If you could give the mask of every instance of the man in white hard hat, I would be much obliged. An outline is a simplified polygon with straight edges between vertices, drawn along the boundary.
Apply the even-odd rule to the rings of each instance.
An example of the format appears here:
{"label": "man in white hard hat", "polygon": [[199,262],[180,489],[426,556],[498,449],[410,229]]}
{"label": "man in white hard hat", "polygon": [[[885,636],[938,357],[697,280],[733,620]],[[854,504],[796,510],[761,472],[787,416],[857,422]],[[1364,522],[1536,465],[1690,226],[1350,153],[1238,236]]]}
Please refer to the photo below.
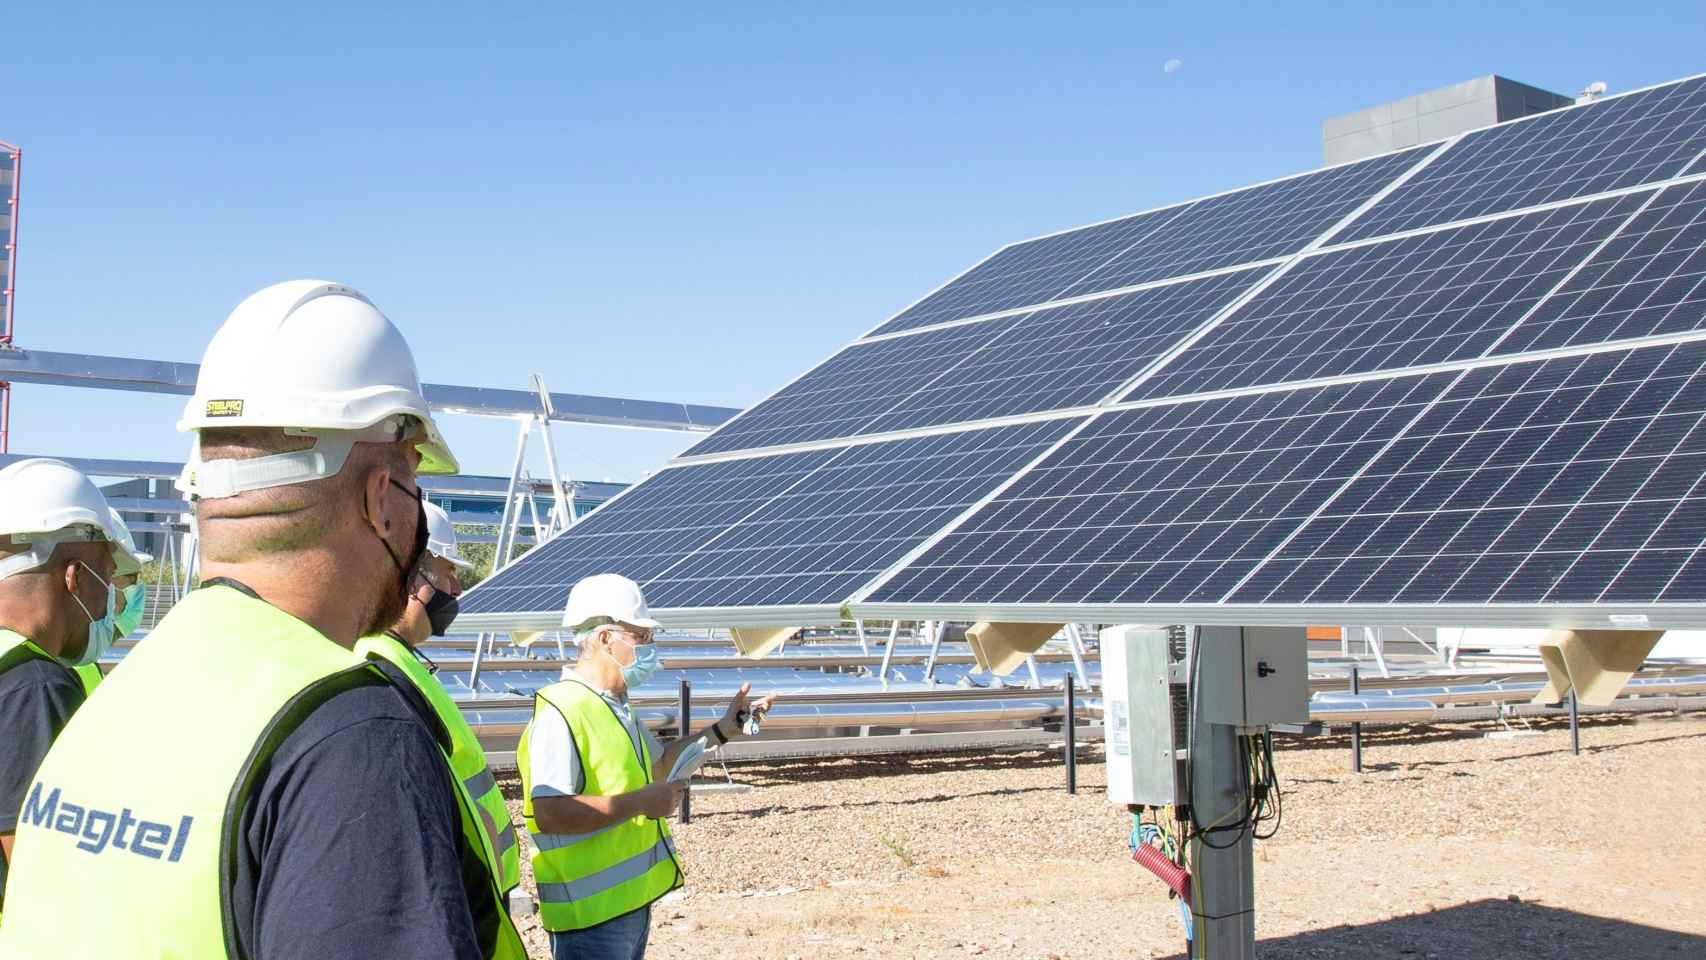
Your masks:
{"label": "man in white hard hat", "polygon": [[482,829],[447,762],[448,737],[412,686],[352,652],[357,639],[398,621],[427,533],[416,475],[456,470],[424,400],[410,349],[397,328],[359,291],[323,281],[292,281],[267,288],[242,301],[214,337],[179,428],[197,434],[181,486],[195,502],[204,578],[127,657],[54,744],[23,800],[12,864],[14,899],[0,935],[0,955],[10,960],[57,958],[288,958],[521,957],[525,954],[478,848]]}
{"label": "man in white hard hat", "polygon": [[437,666],[419,648],[433,637],[444,637],[457,615],[462,588],[456,571],[474,567],[461,557],[456,532],[449,515],[437,505],[427,501],[424,506],[429,531],[426,552],[418,568],[404,614],[386,631],[357,641],[357,653],[382,658],[398,667],[418,687],[449,734],[452,745],[450,761],[454,773],[474,801],[488,842],[479,848],[505,894],[520,883],[518,842],[505,798],[488,765],[481,744],[459,708],[435,677]]}
{"label": "man in white hard hat", "polygon": [[101,492],[81,472],[58,460],[29,458],[0,470],[0,910],[3,906],[14,837],[26,791],[44,757],[72,715],[84,704],[89,689],[79,671],[94,669],[94,662],[111,646],[118,598],[113,586],[115,565],[136,563],[117,541],[110,508]]}
{"label": "man in white hard hat", "polygon": [[[115,551],[113,586],[118,595],[117,614],[115,618],[115,640],[128,637],[140,628],[146,600],[146,589],[141,580],[144,565],[154,560],[153,556],[139,550],[129,527],[115,508],[111,513],[112,527],[117,545],[123,549]],[[77,669],[86,691],[91,694],[103,678],[99,664],[91,663]]]}
{"label": "man in white hard hat", "polygon": [[670,778],[678,759],[742,736],[745,715],[770,709],[772,697],[748,706],[749,685],[743,685],[720,720],[697,733],[664,745],[641,723],[628,702],[628,693],[654,675],[659,662],[653,633],[660,624],[651,618],[639,586],[624,576],[605,574],[583,578],[570,589],[563,624],[575,631],[580,655],[562,681],[537,691],[533,718],[523,734],[517,757],[523,780],[525,821],[535,848],[531,860],[539,894],[541,922],[550,935],[555,960],[637,960],[645,955],[652,903],[684,882],[665,817],[675,813],[686,791],[686,777]]}

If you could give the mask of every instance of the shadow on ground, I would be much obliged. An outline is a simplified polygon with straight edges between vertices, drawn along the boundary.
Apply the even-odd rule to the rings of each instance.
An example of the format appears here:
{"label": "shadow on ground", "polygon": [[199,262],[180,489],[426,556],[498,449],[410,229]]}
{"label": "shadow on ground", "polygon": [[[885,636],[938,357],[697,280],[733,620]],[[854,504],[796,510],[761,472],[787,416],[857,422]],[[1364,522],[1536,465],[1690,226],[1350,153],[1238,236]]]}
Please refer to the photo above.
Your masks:
{"label": "shadow on ground", "polygon": [[1394,958],[1398,960],[1421,960],[1465,957],[1507,960],[1609,960],[1613,958],[1695,958],[1706,956],[1706,937],[1518,901],[1484,900],[1446,909],[1357,926],[1340,927],[1258,941],[1256,955],[1263,960],[1335,960],[1339,958]]}

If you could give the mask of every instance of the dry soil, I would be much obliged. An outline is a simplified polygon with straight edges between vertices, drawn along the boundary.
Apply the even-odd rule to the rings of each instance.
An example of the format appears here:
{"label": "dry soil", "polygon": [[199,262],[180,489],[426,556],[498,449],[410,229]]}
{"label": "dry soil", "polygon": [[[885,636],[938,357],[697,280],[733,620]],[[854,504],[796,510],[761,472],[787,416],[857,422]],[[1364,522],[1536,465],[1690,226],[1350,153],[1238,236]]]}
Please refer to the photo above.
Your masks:
{"label": "dry soil", "polygon": [[[1363,775],[1350,773],[1348,744],[1340,737],[1283,742],[1275,760],[1286,790],[1283,829],[1256,849],[1258,956],[1272,958],[1706,958],[1706,716],[1585,719],[1582,755],[1571,756],[1566,727],[1549,722],[1527,737],[1489,738],[1490,727],[1409,727],[1370,733]],[[1097,746],[1080,766],[1080,792],[1066,795],[1060,752],[764,763],[730,767],[750,792],[695,796],[692,823],[675,828],[688,885],[654,907],[651,959],[860,957],[1141,958],[1181,956],[1183,943],[1177,910],[1160,883],[1130,861],[1125,843],[1130,817],[1104,799],[1105,769]],[[543,934],[531,918],[522,928],[536,957],[549,957]],[[519,822],[518,783],[506,783]]]}

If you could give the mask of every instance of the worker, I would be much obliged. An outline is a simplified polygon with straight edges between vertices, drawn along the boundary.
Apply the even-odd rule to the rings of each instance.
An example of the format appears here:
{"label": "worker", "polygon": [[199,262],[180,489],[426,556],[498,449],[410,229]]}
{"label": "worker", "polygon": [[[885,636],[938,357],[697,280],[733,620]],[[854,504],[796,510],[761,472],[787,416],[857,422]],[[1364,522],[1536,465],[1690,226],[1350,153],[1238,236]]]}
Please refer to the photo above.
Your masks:
{"label": "worker", "polygon": [[[140,627],[145,605],[145,588],[141,581],[143,566],[153,560],[152,555],[140,551],[128,526],[117,510],[111,511],[111,527],[117,544],[124,549],[114,551],[115,561],[113,584],[117,597],[115,621],[115,640],[127,638]],[[75,668],[86,694],[91,696],[104,677],[99,663],[87,663]]]}
{"label": "worker", "polygon": [[659,664],[654,632],[660,625],[651,617],[639,586],[624,576],[605,574],[583,578],[570,591],[563,623],[575,632],[579,651],[576,665],[559,682],[537,691],[532,719],[523,734],[517,757],[523,781],[525,823],[533,842],[532,866],[539,896],[539,914],[557,960],[638,960],[646,952],[652,903],[684,882],[666,818],[675,812],[686,792],[686,777],[670,778],[678,757],[743,736],[741,719],[751,711],[769,710],[773,697],[748,706],[750,685],[743,685],[720,720],[695,734],[662,746],[636,715],[627,696],[653,675]]}
{"label": "worker", "polygon": [[456,958],[525,956],[493,879],[476,849],[482,832],[465,791],[450,776],[445,732],[412,684],[352,652],[357,639],[397,622],[428,535],[416,477],[458,469],[425,403],[410,347],[396,328],[363,294],[340,284],[304,280],[267,287],[239,303],[209,345],[179,428],[197,437],[179,485],[193,501],[202,554],[200,586],[176,604],[59,737],[24,796],[13,854],[8,920],[0,929],[0,955],[10,960],[58,958]]}
{"label": "worker", "polygon": [[455,703],[434,676],[437,666],[418,648],[431,637],[444,637],[457,613],[462,588],[456,570],[474,568],[460,555],[457,535],[448,513],[429,501],[424,505],[428,530],[427,548],[403,614],[388,631],[358,640],[355,652],[395,663],[422,692],[451,737],[452,747],[450,759],[453,772],[475,802],[488,843],[480,846],[505,895],[520,883],[518,843],[505,799],[489,767],[479,740]]}
{"label": "worker", "polygon": [[117,597],[112,584],[122,548],[117,541],[107,500],[89,479],[65,462],[40,458],[19,461],[0,471],[0,909],[4,909],[8,868],[25,793],[44,757],[73,714],[84,704],[88,692],[79,673],[107,651],[113,638]]}

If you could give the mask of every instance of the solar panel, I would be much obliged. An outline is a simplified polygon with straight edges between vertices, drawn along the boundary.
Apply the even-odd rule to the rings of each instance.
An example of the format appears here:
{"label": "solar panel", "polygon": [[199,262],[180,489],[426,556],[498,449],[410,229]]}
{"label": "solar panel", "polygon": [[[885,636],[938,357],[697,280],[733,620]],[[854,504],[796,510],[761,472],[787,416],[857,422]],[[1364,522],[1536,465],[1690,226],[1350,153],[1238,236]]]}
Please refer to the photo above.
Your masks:
{"label": "solar panel", "polygon": [[1706,626],[1706,182],[1673,182],[1681,171],[1706,172],[1706,79],[1698,78],[1469,134],[1445,147],[1424,147],[1008,246],[724,427],[668,467],[470,592],[463,607],[479,625],[549,624],[576,578],[613,569],[642,581],[654,606],[700,624],[794,623],[808,616],[1179,617],[1219,604],[1245,622],[1468,622],[1480,610],[1505,623],[1623,625],[1611,611],[1637,610],[1657,626]]}
{"label": "solar panel", "polygon": [[1175,346],[1268,272],[1268,267],[1226,273],[1038,311],[855,344],[688,450],[685,457],[1070,408],[1097,402],[1120,388],[1156,357]]}
{"label": "solar panel", "polygon": [[1105,261],[1183,211],[1189,204],[1183,204],[1015,244],[1004,248],[880,327],[874,334],[886,334],[1045,302]]}
{"label": "solar panel", "polygon": [[700,441],[683,455],[691,456],[856,435],[861,426],[915,393],[1013,326],[1019,318],[1008,317],[910,334],[901,338],[855,343]]}
{"label": "solar panel", "polygon": [[1453,375],[1415,377],[1153,406],[1102,415],[983,508],[897,573],[867,599],[874,603],[1050,603],[1054,604],[1212,602],[1228,592],[1440,394]]}
{"label": "solar panel", "polygon": [[1127,396],[1127,400],[1210,391],[1440,363],[1480,356],[1638,208],[1647,195],[1627,195],[1316,254],[1301,261]]}
{"label": "solar panel", "polygon": [[1507,352],[1548,349],[1689,331],[1706,328],[1706,180],[1668,188],[1511,335],[1502,348]]}
{"label": "solar panel", "polygon": [[1284,256],[1297,252],[1417,163],[1430,148],[1420,148],[1364,160],[1007,247],[878,328],[877,335],[1071,297]]}
{"label": "solar panel", "polygon": [[1673,602],[1706,600],[1706,558],[1699,555],[1706,524],[1706,428],[1706,344],[1695,342],[1483,368],[1466,374],[1433,410],[1375,462],[1232,597],[1231,602],[1370,603],[1388,604]]}
{"label": "solar panel", "polygon": [[1576,107],[1557,110],[1470,133],[1348,227],[1341,240],[1367,238],[1662,181],[1681,174],[1706,147],[1706,77],[1697,77]]}
{"label": "solar panel", "polygon": [[1062,419],[837,448],[675,467],[651,477],[470,592],[462,607],[465,614],[559,610],[572,583],[592,573],[619,572],[642,584],[651,605],[661,609],[706,606],[835,604],[1038,456],[1082,419]]}
{"label": "solar panel", "polygon": [[1204,199],[1062,293],[1068,296],[1135,285],[1168,277],[1179,276],[1291,255],[1302,249],[1422,159],[1430,148],[1418,148],[1330,168],[1316,173]]}

